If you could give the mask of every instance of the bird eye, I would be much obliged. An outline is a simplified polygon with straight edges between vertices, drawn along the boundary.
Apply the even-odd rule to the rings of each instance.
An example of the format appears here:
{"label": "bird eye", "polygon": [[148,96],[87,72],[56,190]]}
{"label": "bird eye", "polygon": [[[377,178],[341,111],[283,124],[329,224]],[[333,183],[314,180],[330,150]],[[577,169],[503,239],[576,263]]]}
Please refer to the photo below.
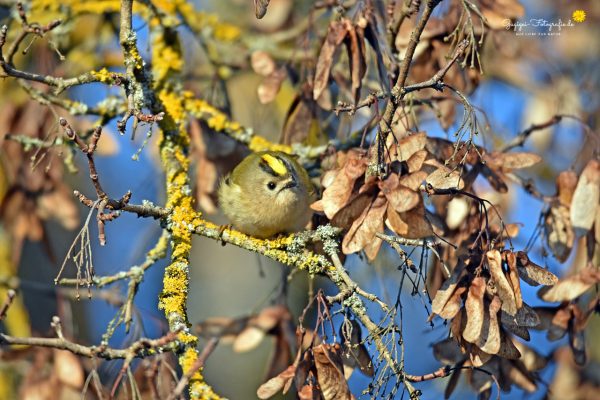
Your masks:
{"label": "bird eye", "polygon": [[269,181],[267,185],[268,189],[273,190],[275,189],[276,185],[275,183],[271,181],[270,183]]}

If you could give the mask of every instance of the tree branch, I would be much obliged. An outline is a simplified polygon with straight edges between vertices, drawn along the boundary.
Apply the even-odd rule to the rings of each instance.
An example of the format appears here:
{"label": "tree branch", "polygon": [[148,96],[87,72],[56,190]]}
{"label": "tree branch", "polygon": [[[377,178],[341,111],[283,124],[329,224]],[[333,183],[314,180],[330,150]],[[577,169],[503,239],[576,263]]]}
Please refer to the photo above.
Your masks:
{"label": "tree branch", "polygon": [[90,358],[117,359],[129,359],[146,357],[166,352],[177,351],[180,346],[177,340],[177,334],[173,332],[169,332],[165,336],[155,339],[141,338],[128,347],[123,349],[117,349],[104,346],[86,346],[75,343],[63,337],[60,325],[60,320],[55,315],[52,325],[58,338],[22,337],[15,337],[0,333],[0,343],[15,345],[21,345],[38,346],[66,350],[78,355]]}
{"label": "tree branch", "polygon": [[16,294],[15,290],[11,289],[7,290],[7,295],[5,300],[0,310],[0,321],[1,321],[5,318],[6,314],[14,299],[16,295]]}

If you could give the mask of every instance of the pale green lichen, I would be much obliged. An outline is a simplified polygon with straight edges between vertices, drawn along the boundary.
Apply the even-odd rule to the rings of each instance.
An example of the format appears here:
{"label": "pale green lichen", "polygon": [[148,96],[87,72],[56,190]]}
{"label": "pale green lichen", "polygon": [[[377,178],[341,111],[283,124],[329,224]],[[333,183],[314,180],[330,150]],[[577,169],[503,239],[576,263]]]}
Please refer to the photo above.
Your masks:
{"label": "pale green lichen", "polygon": [[343,306],[352,309],[354,313],[358,315],[362,315],[366,314],[366,309],[363,302],[362,301],[358,296],[356,293],[352,293],[349,297],[345,299],[342,303]]}

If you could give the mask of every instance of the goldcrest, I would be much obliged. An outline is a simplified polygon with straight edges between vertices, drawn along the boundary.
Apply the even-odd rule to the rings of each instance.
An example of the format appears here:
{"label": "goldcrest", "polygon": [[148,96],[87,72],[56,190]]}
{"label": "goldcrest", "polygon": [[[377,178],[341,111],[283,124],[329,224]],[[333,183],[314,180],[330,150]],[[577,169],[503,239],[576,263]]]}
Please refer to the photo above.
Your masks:
{"label": "goldcrest", "polygon": [[251,153],[236,166],[234,170],[221,181],[218,193],[220,207],[228,218],[235,229],[252,236],[260,238],[267,238],[280,233],[288,233],[302,230],[308,222],[312,214],[310,204],[314,198],[314,188],[305,169],[291,156],[282,152],[270,151]]}

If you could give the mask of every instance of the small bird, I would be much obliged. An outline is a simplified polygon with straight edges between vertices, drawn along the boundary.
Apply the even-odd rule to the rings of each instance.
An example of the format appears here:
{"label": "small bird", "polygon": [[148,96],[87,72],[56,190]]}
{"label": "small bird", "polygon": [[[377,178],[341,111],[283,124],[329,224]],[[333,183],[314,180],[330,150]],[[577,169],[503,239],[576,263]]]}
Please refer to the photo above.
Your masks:
{"label": "small bird", "polygon": [[221,181],[218,193],[220,207],[235,228],[244,233],[259,238],[268,238],[280,233],[287,233],[300,231],[306,226],[312,214],[310,203],[314,200],[315,191],[307,172],[293,157],[283,152],[269,151],[251,153],[236,166],[234,170]]}

